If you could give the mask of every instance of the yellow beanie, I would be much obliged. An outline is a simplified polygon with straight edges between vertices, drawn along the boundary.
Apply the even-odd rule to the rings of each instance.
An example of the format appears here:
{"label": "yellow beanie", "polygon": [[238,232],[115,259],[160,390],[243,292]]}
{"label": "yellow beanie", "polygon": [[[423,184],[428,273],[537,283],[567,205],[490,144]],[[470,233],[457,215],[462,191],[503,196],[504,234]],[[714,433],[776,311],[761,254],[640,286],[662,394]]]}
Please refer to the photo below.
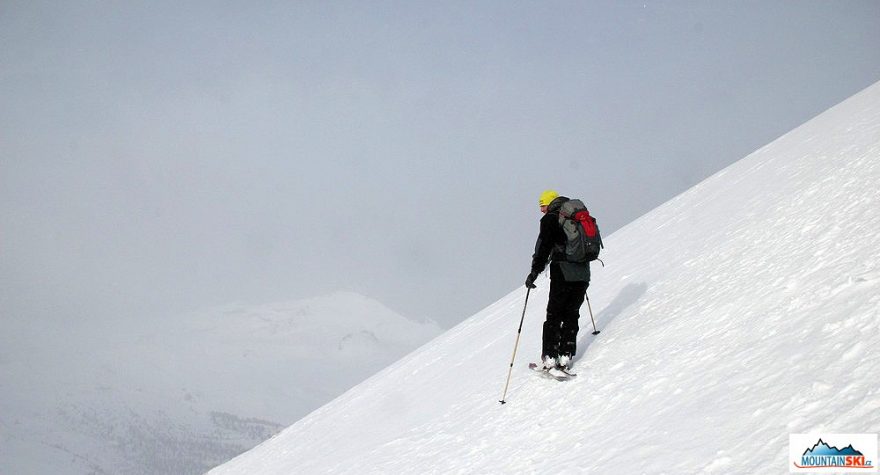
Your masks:
{"label": "yellow beanie", "polygon": [[559,196],[557,192],[553,190],[546,190],[540,194],[539,201],[539,206],[548,206],[553,200]]}

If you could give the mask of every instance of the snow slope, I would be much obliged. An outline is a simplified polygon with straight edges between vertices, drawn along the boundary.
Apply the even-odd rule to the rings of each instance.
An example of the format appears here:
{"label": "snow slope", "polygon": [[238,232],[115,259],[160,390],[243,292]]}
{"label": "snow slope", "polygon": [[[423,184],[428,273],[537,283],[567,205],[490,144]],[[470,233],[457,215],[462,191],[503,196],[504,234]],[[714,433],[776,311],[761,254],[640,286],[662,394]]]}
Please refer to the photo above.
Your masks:
{"label": "snow slope", "polygon": [[[880,431],[880,388],[876,376],[880,355],[880,91],[879,82],[708,179],[608,237],[604,256],[608,268],[595,266],[589,296],[602,334],[593,337],[584,305],[575,380],[562,383],[539,378],[525,367],[540,354],[540,330],[549,282],[541,279],[530,300],[506,405],[499,404],[525,294],[522,287],[249,452],[216,469],[212,474],[363,473],[787,473],[788,434],[821,431],[855,433]],[[523,249],[523,270],[527,269],[529,250]]]}
{"label": "snow slope", "polygon": [[231,306],[144,322],[140,327],[128,322],[113,328],[45,328],[36,323],[25,329],[4,326],[0,339],[0,474],[51,473],[175,474],[200,473],[249,449],[441,332],[435,324],[409,321],[375,301],[354,293],[338,293],[313,299],[256,306]]}

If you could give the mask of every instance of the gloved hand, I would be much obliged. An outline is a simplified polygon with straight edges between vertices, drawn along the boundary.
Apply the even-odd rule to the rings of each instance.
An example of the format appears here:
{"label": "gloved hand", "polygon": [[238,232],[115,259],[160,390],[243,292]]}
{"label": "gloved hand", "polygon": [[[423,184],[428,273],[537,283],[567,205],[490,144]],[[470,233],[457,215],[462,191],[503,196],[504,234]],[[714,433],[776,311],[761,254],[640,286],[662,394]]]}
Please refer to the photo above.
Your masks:
{"label": "gloved hand", "polygon": [[534,283],[538,276],[539,275],[533,272],[527,276],[527,277],[525,281],[525,286],[530,289],[533,289],[537,287]]}

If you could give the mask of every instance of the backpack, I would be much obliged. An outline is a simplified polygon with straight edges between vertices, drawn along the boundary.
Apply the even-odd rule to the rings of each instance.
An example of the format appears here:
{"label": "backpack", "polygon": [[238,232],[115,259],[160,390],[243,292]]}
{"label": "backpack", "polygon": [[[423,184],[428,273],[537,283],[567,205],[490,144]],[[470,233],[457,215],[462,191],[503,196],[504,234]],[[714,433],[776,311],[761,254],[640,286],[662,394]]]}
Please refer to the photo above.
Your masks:
{"label": "backpack", "polygon": [[604,248],[596,221],[589,213],[582,201],[574,199],[565,202],[561,207],[559,213],[559,222],[566,236],[566,242],[564,250],[565,260],[569,262],[586,263],[598,259],[600,249]]}

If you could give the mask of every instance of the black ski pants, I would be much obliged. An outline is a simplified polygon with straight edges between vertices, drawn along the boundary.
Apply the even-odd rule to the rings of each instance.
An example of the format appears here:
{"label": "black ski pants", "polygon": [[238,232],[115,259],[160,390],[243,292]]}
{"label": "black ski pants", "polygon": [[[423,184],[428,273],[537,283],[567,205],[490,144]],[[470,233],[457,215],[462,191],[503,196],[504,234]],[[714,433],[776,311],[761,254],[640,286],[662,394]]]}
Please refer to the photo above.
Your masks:
{"label": "black ski pants", "polygon": [[542,356],[550,356],[556,358],[563,355],[574,357],[576,350],[576,342],[578,331],[579,310],[584,301],[586,292],[589,282],[565,281],[560,272],[554,272],[551,266],[551,280],[546,320],[543,325]]}

